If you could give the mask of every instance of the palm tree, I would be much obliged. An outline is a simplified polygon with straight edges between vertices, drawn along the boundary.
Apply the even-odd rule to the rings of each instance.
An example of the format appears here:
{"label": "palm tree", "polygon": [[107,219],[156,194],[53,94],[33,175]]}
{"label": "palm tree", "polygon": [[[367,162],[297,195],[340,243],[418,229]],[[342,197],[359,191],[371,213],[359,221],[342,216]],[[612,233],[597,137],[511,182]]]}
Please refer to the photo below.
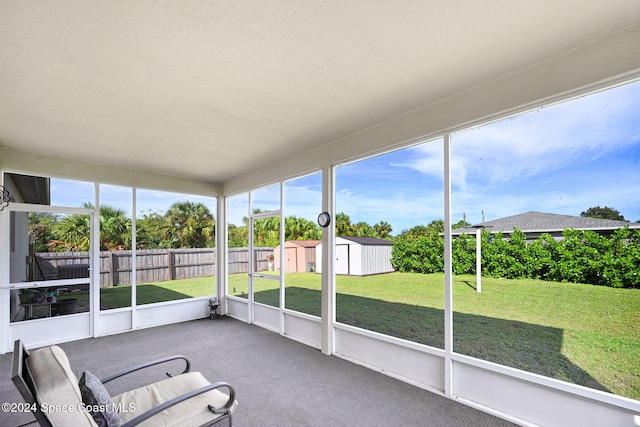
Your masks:
{"label": "palm tree", "polygon": [[380,221],[380,222],[374,225],[373,228],[378,238],[385,239],[390,238],[392,230],[392,227],[390,223],[384,221]]}
{"label": "palm tree", "polygon": [[280,240],[280,217],[269,217],[267,218],[262,218],[254,220],[253,236],[254,234],[254,245],[264,247],[273,247],[278,245]]}
{"label": "palm tree", "polygon": [[90,215],[72,214],[73,215],[63,216],[59,221],[54,224],[54,236],[57,238],[50,242],[50,250],[55,252],[86,251],[90,250]]}
{"label": "palm tree", "polygon": [[285,240],[319,240],[321,237],[321,231],[318,225],[313,222],[303,218],[299,218],[294,216],[285,218]]}
{"label": "palm tree", "polygon": [[215,226],[213,216],[207,207],[202,203],[188,202],[177,202],[170,206],[165,216],[165,226],[162,231],[163,237],[163,245],[166,247],[181,248],[202,248],[215,246]]}
{"label": "palm tree", "polygon": [[371,226],[367,223],[363,221],[362,221],[355,224],[351,227],[352,231],[351,235],[359,237],[373,237],[374,233],[374,231]]}
{"label": "palm tree", "polygon": [[341,213],[336,214],[335,224],[336,228],[336,236],[351,236],[352,234],[350,217],[346,213],[341,212]]}
{"label": "palm tree", "polygon": [[100,249],[111,251],[116,250],[131,249],[132,237],[132,228],[131,219],[127,217],[125,210],[105,205],[100,206]]}
{"label": "palm tree", "polygon": [[[55,251],[90,251],[90,216],[82,214],[72,214],[61,218],[53,227],[56,238],[52,243],[52,249]],[[107,205],[100,206],[100,250],[118,250],[131,248],[131,221],[126,215],[124,210],[112,207]],[[92,203],[84,203],[83,207],[89,209],[93,208]]]}

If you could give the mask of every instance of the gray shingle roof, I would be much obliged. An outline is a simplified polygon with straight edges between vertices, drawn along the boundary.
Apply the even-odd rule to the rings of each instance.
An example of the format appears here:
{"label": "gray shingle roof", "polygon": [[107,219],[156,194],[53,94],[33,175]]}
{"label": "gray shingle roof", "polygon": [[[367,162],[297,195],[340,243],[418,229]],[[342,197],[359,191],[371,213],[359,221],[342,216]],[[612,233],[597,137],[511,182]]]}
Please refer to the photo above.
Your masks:
{"label": "gray shingle roof", "polygon": [[515,215],[495,220],[483,222],[472,227],[461,228],[453,230],[453,235],[474,233],[477,227],[488,227],[492,233],[502,232],[511,233],[515,227],[524,232],[548,232],[561,231],[568,228],[587,230],[611,230],[627,226],[634,228],[639,228],[640,224],[635,224],[625,221],[608,220],[602,219],[536,212],[529,212],[521,214]]}

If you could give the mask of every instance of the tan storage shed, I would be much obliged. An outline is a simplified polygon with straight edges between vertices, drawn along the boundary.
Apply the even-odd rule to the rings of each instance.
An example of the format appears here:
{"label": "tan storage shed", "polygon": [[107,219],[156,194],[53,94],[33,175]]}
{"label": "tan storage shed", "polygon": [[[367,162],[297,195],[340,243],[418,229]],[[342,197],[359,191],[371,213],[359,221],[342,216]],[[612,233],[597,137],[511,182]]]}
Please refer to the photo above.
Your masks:
{"label": "tan storage shed", "polygon": [[[315,247],[322,241],[319,240],[294,240],[285,242],[285,272],[306,272],[315,271],[316,255]],[[280,265],[280,246],[274,247],[274,258],[275,268],[278,269]]]}

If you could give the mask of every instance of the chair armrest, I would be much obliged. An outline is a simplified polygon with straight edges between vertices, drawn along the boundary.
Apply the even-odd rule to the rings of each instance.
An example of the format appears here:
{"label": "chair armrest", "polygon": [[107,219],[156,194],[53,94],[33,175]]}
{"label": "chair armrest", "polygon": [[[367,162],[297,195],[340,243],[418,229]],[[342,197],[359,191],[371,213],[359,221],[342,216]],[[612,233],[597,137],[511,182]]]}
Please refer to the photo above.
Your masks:
{"label": "chair armrest", "polygon": [[[173,356],[169,356],[164,358],[158,359],[128,368],[128,369],[106,377],[100,380],[103,384],[115,379],[140,370],[149,367],[168,362],[173,360],[177,360],[181,359],[185,361],[186,365],[185,369],[182,373],[186,373],[190,371],[191,364],[189,360],[185,356],[179,355],[175,355]],[[165,374],[170,377],[174,376],[168,372]]]}
{"label": "chair armrest", "polygon": [[131,427],[139,424],[153,416],[165,410],[170,407],[187,400],[193,397],[209,391],[223,387],[227,388],[229,392],[229,397],[226,403],[221,408],[216,408],[211,405],[207,406],[213,413],[220,414],[224,414],[230,411],[235,401],[235,391],[232,386],[225,382],[216,382],[184,394],[167,401],[134,418],[122,425],[122,427]]}

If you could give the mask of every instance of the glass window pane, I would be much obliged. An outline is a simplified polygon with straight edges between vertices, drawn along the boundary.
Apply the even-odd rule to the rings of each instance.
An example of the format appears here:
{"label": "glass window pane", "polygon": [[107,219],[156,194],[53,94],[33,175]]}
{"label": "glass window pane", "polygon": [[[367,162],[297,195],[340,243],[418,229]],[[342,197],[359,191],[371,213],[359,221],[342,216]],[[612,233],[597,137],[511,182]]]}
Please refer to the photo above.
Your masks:
{"label": "glass window pane", "polygon": [[[321,296],[321,275],[316,273],[316,246],[321,243],[322,231],[316,220],[322,208],[322,173],[317,173],[288,181],[284,183],[285,241],[284,255],[285,259],[285,308],[312,315],[320,316]],[[275,251],[278,257],[280,251]]]}
{"label": "glass window pane", "polygon": [[61,214],[42,212],[10,212],[10,282],[18,288],[29,282],[48,282],[48,285],[11,290],[10,307],[10,321],[17,321],[89,311],[90,297],[89,281],[84,282],[76,279],[89,278],[90,254],[90,216],[79,214]]}
{"label": "glass window pane", "polygon": [[443,349],[444,337],[444,299],[443,254],[440,234],[443,230],[443,140],[437,140],[341,166],[336,169],[336,273],[336,315],[339,322]]}
{"label": "glass window pane", "polygon": [[100,306],[101,310],[130,307],[132,298],[132,223],[131,217],[132,195],[132,189],[127,187],[100,185],[100,275]]}
{"label": "glass window pane", "polygon": [[481,238],[481,280],[479,285],[475,276],[476,245],[474,228],[454,230],[453,254],[454,284],[454,348],[456,352],[538,374],[636,399],[640,398],[640,374],[636,368],[640,345],[640,324],[637,317],[640,304],[640,233],[637,222],[640,214],[640,152],[640,81],[455,134],[452,138],[453,217],[484,228]]}
{"label": "glass window pane", "polygon": [[279,307],[279,292],[280,284],[279,280],[267,279],[265,278],[253,277],[254,300],[255,302],[264,304],[275,307]]}
{"label": "glass window pane", "polygon": [[270,217],[266,218],[259,218],[253,219],[253,237],[254,265],[252,271],[257,273],[278,276],[280,275],[279,268],[280,268],[279,261],[276,265],[276,258],[274,248],[279,247],[280,235],[280,217]]}
{"label": "glass window pane", "polygon": [[137,207],[136,238],[136,300],[138,304],[143,304],[195,297],[214,295],[216,291],[215,282],[215,224],[213,214],[216,210],[216,200],[212,198],[190,195],[147,190],[136,190]]}
{"label": "glass window pane", "polygon": [[242,298],[248,298],[248,284],[249,258],[248,248],[249,244],[248,229],[248,219],[249,207],[248,192],[243,194],[232,196],[226,198],[227,208],[227,212],[228,266],[227,291],[228,295],[235,296]]}
{"label": "glass window pane", "polygon": [[95,199],[95,187],[93,183],[80,181],[21,174],[15,173],[4,173],[4,186],[9,192],[12,201],[18,203],[34,204],[71,207],[83,207],[92,206]]}
{"label": "glass window pane", "polygon": [[280,184],[273,184],[273,185],[257,189],[252,191],[251,193],[252,213],[266,212],[280,210],[281,206],[280,199]]}

